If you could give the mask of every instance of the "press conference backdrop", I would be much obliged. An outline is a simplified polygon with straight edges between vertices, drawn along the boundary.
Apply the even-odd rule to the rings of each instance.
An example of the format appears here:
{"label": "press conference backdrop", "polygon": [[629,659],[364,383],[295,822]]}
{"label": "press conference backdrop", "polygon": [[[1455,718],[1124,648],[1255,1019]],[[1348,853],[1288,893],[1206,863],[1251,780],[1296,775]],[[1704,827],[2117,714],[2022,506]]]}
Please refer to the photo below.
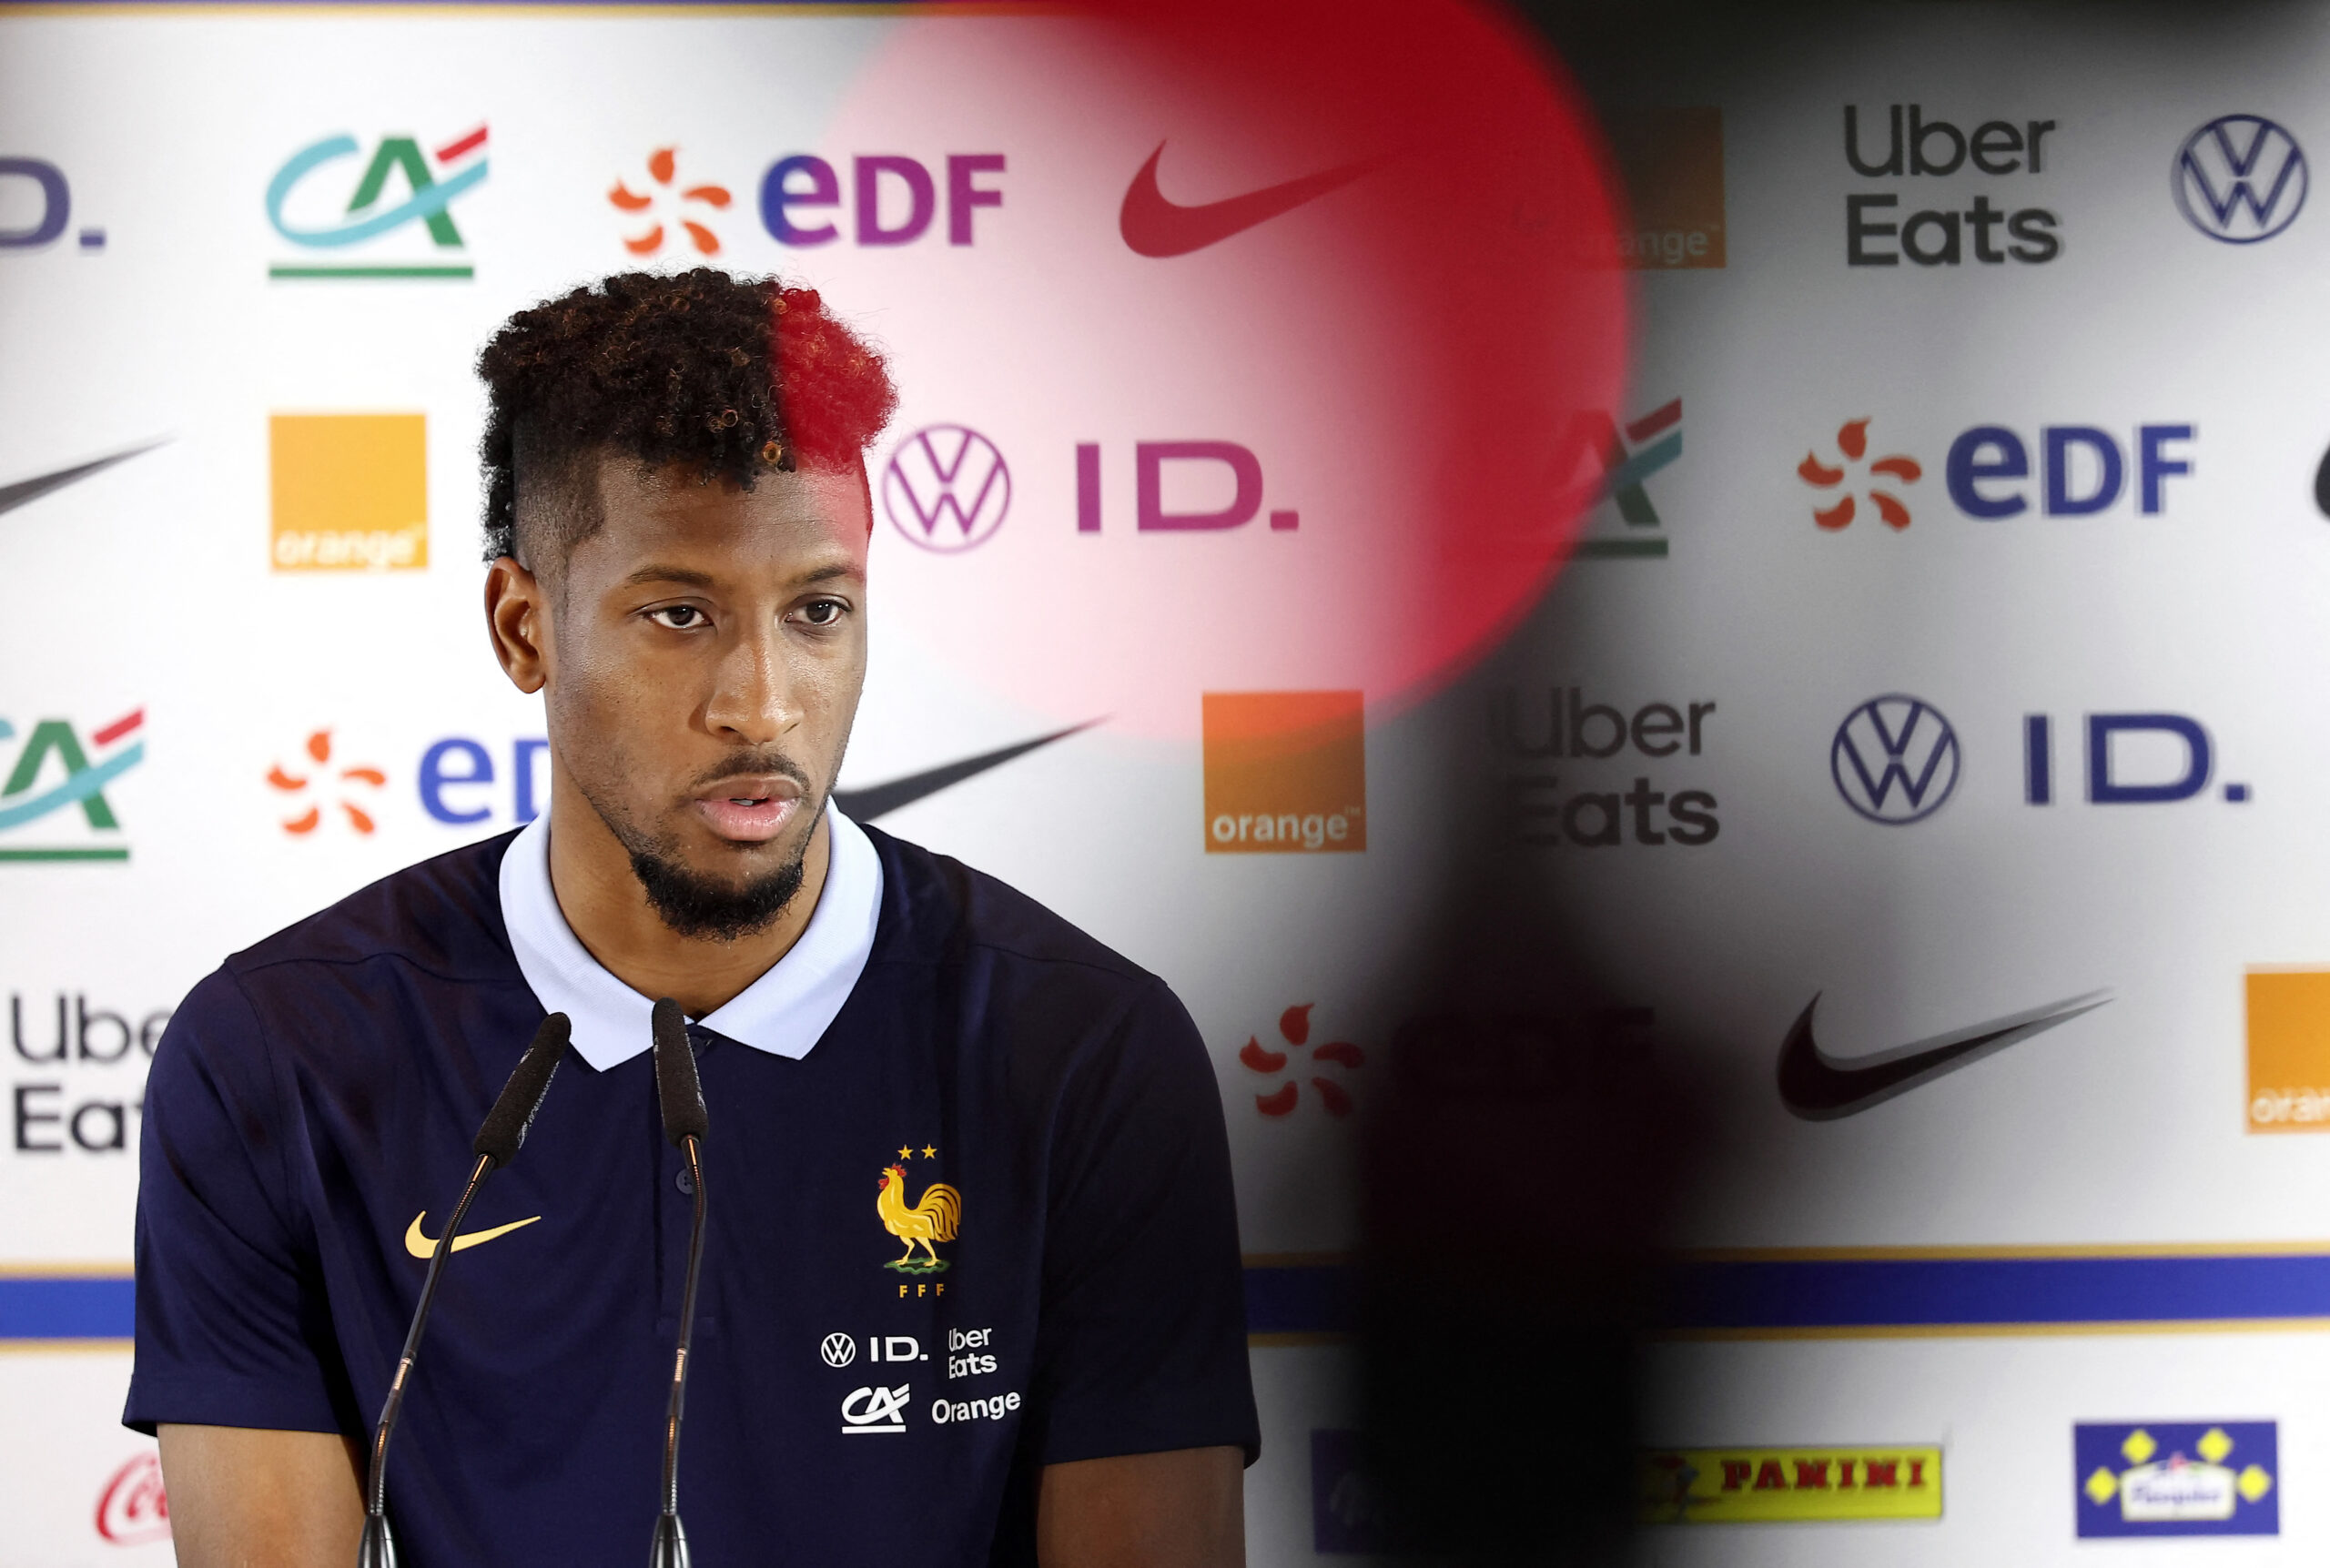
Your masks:
{"label": "press conference backdrop", "polygon": [[[2330,214],[2309,199],[2309,153],[2330,144],[2330,33],[2319,6],[2214,15],[1958,5],[1777,24],[1704,64],[1685,37],[1595,80],[1633,206],[1615,251],[1633,307],[1634,371],[1555,421],[1525,506],[1586,509],[1575,560],[1472,673],[1337,674],[1300,553],[1402,472],[1399,402],[1363,337],[1306,329],[1301,264],[1379,170],[1365,148],[1249,139],[1164,95],[1088,93],[1041,19],[771,12],[14,10],[0,27],[0,882],[9,1127],[0,1178],[0,1563],[165,1561],[168,1523],[150,1444],[121,1430],[138,1101],[147,1059],[177,999],[224,954],[401,865],[531,818],[548,779],[541,712],[498,680],[478,627],[475,347],[512,309],[610,269],[712,263],[810,280],[892,349],[906,404],[875,455],[875,661],[844,784],[860,814],[1009,879],[1172,981],[1213,1050],[1234,1148],[1266,1449],[1247,1483],[1252,1560],[1361,1559],[1397,1545],[1357,1463],[1350,1336],[1357,1137],[1426,997],[1408,985],[1408,917],[1444,895],[1442,853],[1486,779],[1502,852],[1569,913],[1569,939],[1627,1008],[1606,1048],[1642,1053],[1719,1128],[1690,1195],[1639,1436],[1644,1554],[1671,1563],[2067,1561],[2089,1537],[2243,1536],[2182,1551],[2315,1557],[2329,1538],[2330,844],[2318,830],[2330,738],[2311,695],[2330,661],[2330,534],[2315,475],[2330,430],[2312,348],[2330,332]],[[1283,614],[1250,642],[1191,648],[1155,610],[1181,572],[1261,577]],[[1235,234],[1135,238],[1140,182],[1191,207],[1332,169],[1347,177]],[[1111,696],[1077,661],[1027,662],[1026,623],[1059,616],[1148,673]],[[1481,1148],[1481,1204],[1543,1203],[1527,1147]],[[1484,1379],[1542,1350],[1479,1346]],[[1073,603],[1079,544],[1107,582]]]}

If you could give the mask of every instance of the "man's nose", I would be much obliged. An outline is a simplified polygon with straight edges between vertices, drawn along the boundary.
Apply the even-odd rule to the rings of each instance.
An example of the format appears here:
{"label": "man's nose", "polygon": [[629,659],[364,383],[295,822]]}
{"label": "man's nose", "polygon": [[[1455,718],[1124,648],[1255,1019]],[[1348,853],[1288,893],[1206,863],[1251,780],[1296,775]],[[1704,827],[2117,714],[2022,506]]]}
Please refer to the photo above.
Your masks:
{"label": "man's nose", "polygon": [[777,628],[774,624],[735,637],[721,656],[704,716],[707,727],[714,735],[754,745],[772,745],[800,720],[801,712]]}

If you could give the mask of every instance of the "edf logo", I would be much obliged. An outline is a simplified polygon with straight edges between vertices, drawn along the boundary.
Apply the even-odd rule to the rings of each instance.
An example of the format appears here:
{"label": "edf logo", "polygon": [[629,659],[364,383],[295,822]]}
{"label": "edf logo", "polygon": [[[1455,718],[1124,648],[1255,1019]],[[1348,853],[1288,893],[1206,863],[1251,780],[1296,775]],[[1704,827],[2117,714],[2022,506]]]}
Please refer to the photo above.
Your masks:
{"label": "edf logo", "polygon": [[[18,226],[0,227],[0,250],[33,249],[48,246],[65,235],[71,217],[70,187],[62,170],[53,163],[33,157],[0,157],[0,211],[14,213],[26,209],[18,193],[28,184],[35,192],[32,220]],[[77,244],[84,252],[103,249],[106,235],[102,228],[85,227],[78,232]]]}
{"label": "edf logo", "polygon": [[[865,155],[853,157],[847,199],[855,243],[863,248],[899,247],[917,241],[929,230],[939,210],[937,186],[931,169],[914,157],[894,155]],[[805,154],[781,157],[765,171],[758,200],[765,228],[780,245],[804,248],[826,246],[842,238],[842,226],[825,217],[827,211],[846,207],[841,174],[826,158]],[[945,160],[947,236],[949,246],[967,247],[975,244],[974,219],[978,209],[1003,206],[1003,191],[980,183],[983,177],[1005,173],[1008,160],[1002,153],[949,154]]]}
{"label": "edf logo", "polygon": [[2045,426],[2036,446],[2038,488],[2033,492],[2034,452],[2021,435],[2005,426],[1983,425],[1966,430],[1950,444],[1945,465],[1946,487],[1952,501],[1965,515],[1987,521],[2020,516],[2037,501],[2047,516],[2086,516],[2110,511],[2128,489],[2131,468],[2139,512],[2155,516],[2167,511],[2167,481],[2193,473],[2188,445],[2195,440],[2195,427],[2188,423],[2140,425],[2125,448],[2112,433],[2091,425]]}

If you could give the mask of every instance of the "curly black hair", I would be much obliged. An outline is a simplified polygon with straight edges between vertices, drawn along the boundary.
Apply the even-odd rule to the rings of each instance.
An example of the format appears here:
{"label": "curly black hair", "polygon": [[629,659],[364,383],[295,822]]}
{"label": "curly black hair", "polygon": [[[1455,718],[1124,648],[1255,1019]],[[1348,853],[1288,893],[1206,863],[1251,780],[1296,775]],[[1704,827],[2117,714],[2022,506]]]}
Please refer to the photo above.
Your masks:
{"label": "curly black hair", "polygon": [[[612,452],[653,466],[691,464],[704,482],[725,481],[749,491],[762,471],[854,466],[887,421],[897,401],[882,356],[826,309],[816,291],[699,268],[681,274],[624,273],[514,314],[481,352],[477,368],[491,402],[481,453],[486,482],[485,559],[513,555],[531,567],[553,565],[599,525],[594,487],[585,490],[581,460]],[[522,474],[529,504],[519,506]]]}

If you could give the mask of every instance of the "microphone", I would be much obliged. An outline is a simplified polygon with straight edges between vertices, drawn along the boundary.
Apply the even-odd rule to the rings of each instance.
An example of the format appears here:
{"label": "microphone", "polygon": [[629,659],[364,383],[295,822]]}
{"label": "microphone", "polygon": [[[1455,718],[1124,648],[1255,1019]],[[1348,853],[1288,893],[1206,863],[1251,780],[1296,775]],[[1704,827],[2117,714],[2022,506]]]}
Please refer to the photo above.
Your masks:
{"label": "microphone", "polygon": [[652,1545],[650,1568],[689,1568],[689,1553],[677,1510],[677,1456],[705,1229],[706,1200],[700,1148],[709,1127],[697,1067],[681,1007],[669,997],[656,1001],[650,1016],[655,1075],[664,1135],[684,1157],[693,1191],[693,1220],[667,1421],[662,1480],[662,1508]]}
{"label": "microphone", "polygon": [[473,1143],[476,1163],[434,1249],[398,1365],[376,1425],[367,1482],[367,1515],[359,1552],[359,1568],[397,1568],[397,1553],[385,1512],[386,1455],[441,1275],[461,1223],[487,1176],[514,1158],[542,1101],[569,1039],[572,1021],[562,1012],[547,1016],[491,1108]]}

